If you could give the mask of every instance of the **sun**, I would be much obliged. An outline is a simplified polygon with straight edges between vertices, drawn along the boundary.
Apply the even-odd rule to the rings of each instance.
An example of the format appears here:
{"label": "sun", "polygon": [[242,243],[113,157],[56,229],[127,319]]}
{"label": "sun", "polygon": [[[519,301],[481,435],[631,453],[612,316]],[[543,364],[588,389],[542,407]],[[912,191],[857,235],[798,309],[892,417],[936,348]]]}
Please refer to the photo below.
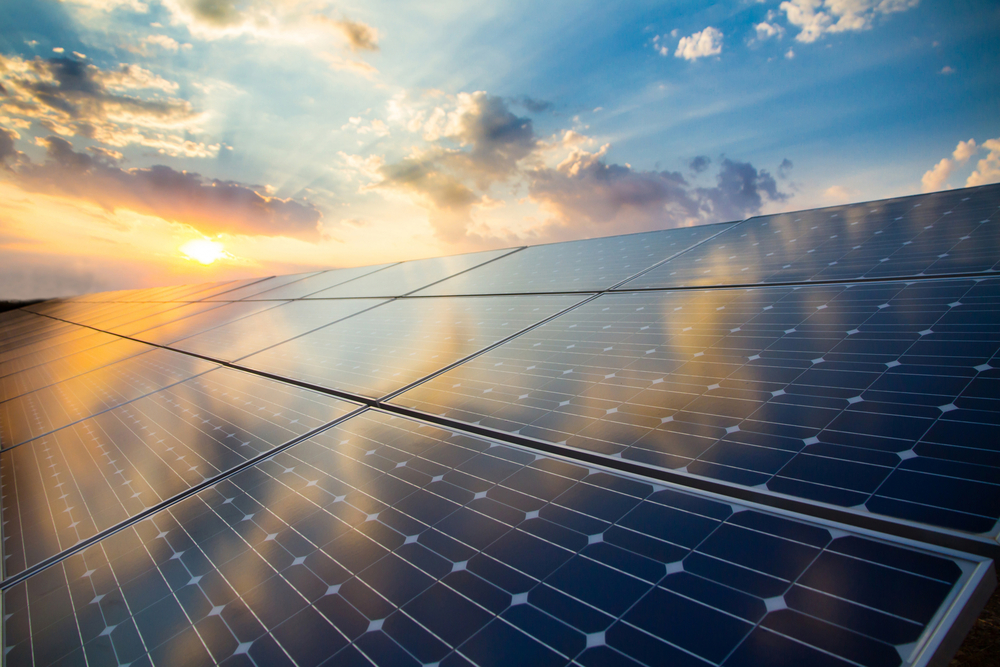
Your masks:
{"label": "sun", "polygon": [[209,265],[226,255],[225,249],[221,243],[216,242],[205,239],[199,239],[190,241],[179,248],[180,251],[189,258],[193,259],[204,265]]}

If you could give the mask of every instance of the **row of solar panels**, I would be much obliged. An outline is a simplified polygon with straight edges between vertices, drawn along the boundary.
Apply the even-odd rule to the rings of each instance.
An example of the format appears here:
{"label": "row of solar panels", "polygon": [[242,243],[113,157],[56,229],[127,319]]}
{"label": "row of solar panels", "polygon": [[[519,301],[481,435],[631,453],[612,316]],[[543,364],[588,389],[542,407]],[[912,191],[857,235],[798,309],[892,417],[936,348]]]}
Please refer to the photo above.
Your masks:
{"label": "row of solar panels", "polygon": [[[5,653],[10,663],[189,661],[428,663],[727,664],[802,664],[923,664],[947,655],[996,579],[989,560],[949,550],[947,544],[992,556],[1000,517],[998,279],[998,187],[755,219],[739,223],[254,281],[97,295],[46,303],[0,317],[0,478],[3,508]],[[916,537],[935,546],[869,532],[867,526]]]}

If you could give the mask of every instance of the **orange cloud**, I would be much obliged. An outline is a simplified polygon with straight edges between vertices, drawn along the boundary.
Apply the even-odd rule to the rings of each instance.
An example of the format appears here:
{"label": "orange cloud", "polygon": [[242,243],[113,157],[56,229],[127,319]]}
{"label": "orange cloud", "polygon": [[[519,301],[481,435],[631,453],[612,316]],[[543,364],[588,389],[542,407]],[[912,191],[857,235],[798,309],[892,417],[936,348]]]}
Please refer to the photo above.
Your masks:
{"label": "orange cloud", "polygon": [[269,196],[259,193],[264,188],[230,181],[208,180],[195,173],[180,171],[161,165],[146,168],[122,169],[115,165],[109,152],[102,151],[93,156],[73,151],[70,142],[57,137],[49,137],[39,142],[46,146],[48,160],[43,164],[24,164],[14,172],[14,181],[25,190],[72,197],[93,203],[107,210],[125,209],[189,225],[206,234],[281,236],[313,241],[320,240],[319,222],[323,214],[310,203]]}

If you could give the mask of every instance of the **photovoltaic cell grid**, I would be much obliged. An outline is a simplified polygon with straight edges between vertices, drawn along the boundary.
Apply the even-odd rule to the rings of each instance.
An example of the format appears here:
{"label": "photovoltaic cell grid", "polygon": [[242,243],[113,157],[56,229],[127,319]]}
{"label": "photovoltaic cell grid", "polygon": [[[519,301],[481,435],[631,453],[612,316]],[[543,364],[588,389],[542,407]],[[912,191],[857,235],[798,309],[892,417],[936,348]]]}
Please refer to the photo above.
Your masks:
{"label": "photovoltaic cell grid", "polygon": [[484,266],[480,269],[464,273],[416,292],[423,295],[500,294],[538,292],[584,291],[607,289],[662,260],[682,251],[722,231],[727,225],[702,226],[530,247]]}
{"label": "photovoltaic cell grid", "polygon": [[188,489],[352,411],[360,406],[229,369],[219,369],[154,393],[0,453],[4,507],[8,509],[5,531],[5,575],[11,576]]}
{"label": "photovoltaic cell grid", "polygon": [[712,240],[624,285],[620,289],[661,288],[665,287],[843,280],[921,276],[974,272],[991,272],[1000,269],[1000,213],[996,185],[981,188],[754,218],[734,226]]}
{"label": "photovoltaic cell grid", "polygon": [[[759,498],[797,498],[801,507],[847,507],[849,516],[875,516],[995,538],[998,338],[996,263],[998,187],[754,219],[739,223],[286,277],[130,291],[50,302],[0,316],[0,385],[23,394],[0,402],[0,497],[3,507],[5,654],[11,664],[215,662],[330,664],[729,664],[921,664],[946,658],[973,615],[995,583],[989,560],[666,484],[660,480],[711,480],[719,490],[748,488]],[[339,423],[357,404],[260,377],[259,372],[417,415],[414,421],[375,410]],[[128,341],[114,345],[103,331],[238,364],[236,370]],[[581,465],[574,452],[648,471],[657,481]],[[785,286],[692,290],[700,281],[713,286],[793,282]],[[758,258],[750,277],[725,253]],[[620,288],[669,290],[597,294],[640,274]],[[567,454],[569,461],[538,453],[531,443]],[[398,297],[432,282],[431,287],[385,303],[356,297]],[[585,292],[574,296],[504,296],[562,291]],[[494,294],[498,296],[425,298],[423,294]],[[136,354],[118,362],[115,348]]]}
{"label": "photovoltaic cell grid", "polygon": [[7,663],[208,664],[229,661],[261,665],[369,664],[396,665],[606,664],[747,665],[771,663],[776,655],[799,664],[907,665],[926,651],[947,609],[988,567],[956,556],[935,555],[757,509],[668,489],[371,410],[111,536],[5,591]]}
{"label": "photovoltaic cell grid", "polygon": [[957,279],[923,282],[607,294],[393,399],[400,405],[518,435],[689,474],[957,530],[994,536],[1000,512],[1000,359],[1000,279]]}

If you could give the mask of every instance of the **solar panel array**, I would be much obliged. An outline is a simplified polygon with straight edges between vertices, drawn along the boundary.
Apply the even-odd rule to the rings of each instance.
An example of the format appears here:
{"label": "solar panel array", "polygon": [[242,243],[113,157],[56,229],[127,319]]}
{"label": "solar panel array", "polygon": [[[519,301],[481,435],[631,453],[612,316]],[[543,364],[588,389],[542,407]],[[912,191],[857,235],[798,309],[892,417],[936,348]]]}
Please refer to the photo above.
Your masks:
{"label": "solar panel array", "polygon": [[984,187],[706,226],[282,277],[87,295],[0,313],[0,475],[4,664],[124,664],[757,665],[918,665],[946,663],[996,583],[992,560],[1000,551],[1000,186]]}

